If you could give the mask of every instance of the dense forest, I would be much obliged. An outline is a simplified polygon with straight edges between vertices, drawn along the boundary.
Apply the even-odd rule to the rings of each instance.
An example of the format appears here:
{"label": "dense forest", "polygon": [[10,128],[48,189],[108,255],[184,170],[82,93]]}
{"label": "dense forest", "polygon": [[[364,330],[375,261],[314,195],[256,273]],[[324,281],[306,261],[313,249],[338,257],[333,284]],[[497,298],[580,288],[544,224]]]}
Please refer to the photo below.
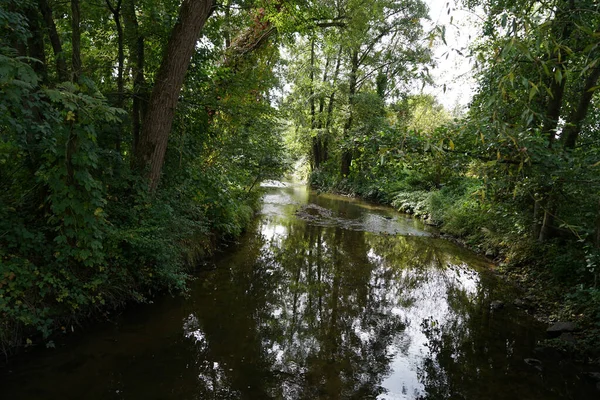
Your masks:
{"label": "dense forest", "polygon": [[460,6],[484,16],[481,31],[465,55],[472,63],[479,86],[467,110],[446,110],[434,96],[423,93],[422,87],[436,85],[429,72],[436,65],[432,49],[445,45],[445,27],[426,23],[430,11],[422,0],[263,1],[157,0],[1,0],[0,23],[0,342],[5,353],[37,341],[51,345],[50,335],[129,301],[144,301],[160,291],[185,292],[191,266],[214,249],[220,239],[237,237],[248,224],[260,199],[260,181],[281,176],[294,165],[302,167],[310,183],[321,190],[336,191],[372,199],[419,216],[517,273],[527,285],[540,285],[560,298],[562,314],[600,332],[600,182],[597,178],[600,162],[598,95],[600,71],[600,5],[591,0],[518,1],[514,0],[465,0]]}

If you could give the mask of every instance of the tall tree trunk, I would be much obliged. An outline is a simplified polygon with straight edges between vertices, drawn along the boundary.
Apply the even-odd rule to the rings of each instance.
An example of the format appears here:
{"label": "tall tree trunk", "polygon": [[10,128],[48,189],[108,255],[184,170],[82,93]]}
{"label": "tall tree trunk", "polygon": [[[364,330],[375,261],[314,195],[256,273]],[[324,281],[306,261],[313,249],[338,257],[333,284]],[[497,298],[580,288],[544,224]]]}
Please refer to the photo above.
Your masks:
{"label": "tall tree trunk", "polygon": [[[357,81],[357,75],[359,62],[357,50],[353,50],[351,56],[351,68],[349,78],[349,115],[344,128],[343,138],[347,140],[349,139],[349,133],[353,123],[353,110],[355,101],[354,97],[356,93]],[[342,152],[341,165],[341,173],[342,177],[348,176],[350,172],[350,168],[352,160],[353,147],[346,145]]]}
{"label": "tall tree trunk", "polygon": [[[562,50],[557,44],[552,53],[552,58],[554,62],[556,71],[551,77],[550,92],[550,96],[546,108],[545,117],[542,129],[542,133],[548,138],[550,148],[552,147],[555,139],[563,101],[567,77],[563,65],[566,65],[567,54],[562,54]],[[571,35],[574,29],[574,21],[570,15],[575,7],[574,0],[563,1],[559,6],[556,17],[553,22],[557,42],[561,44],[567,41]]]}
{"label": "tall tree trunk", "polygon": [[311,163],[312,165],[312,171],[318,168],[317,162],[318,163],[317,159],[319,158],[317,141],[318,141],[314,131],[315,127],[315,100],[314,79],[315,57],[315,42],[314,37],[311,40],[310,66],[309,77],[310,81],[309,96],[310,111],[312,143],[313,151]]}
{"label": "tall tree trunk", "polygon": [[132,112],[132,151],[135,155],[138,144],[141,130],[141,122],[145,114],[146,97],[145,92],[146,84],[144,74],[145,55],[144,48],[144,38],[140,33],[139,26],[135,10],[135,0],[125,0],[123,12],[123,17],[125,24],[125,37],[129,52],[129,57],[133,74],[133,89]]}
{"label": "tall tree trunk", "polygon": [[333,77],[332,84],[333,89],[329,97],[325,127],[328,130],[331,126],[335,100],[336,89],[335,89],[340,70],[342,55],[342,46],[340,45],[338,52],[337,58],[336,65]]}
{"label": "tall tree trunk", "polygon": [[73,72],[72,80],[76,82],[79,78],[81,74],[82,65],[81,58],[81,43],[80,20],[80,5],[79,0],[71,0],[71,17],[72,39],[72,74]]}
{"label": "tall tree trunk", "polygon": [[325,135],[323,143],[323,162],[327,161],[329,157],[329,130],[331,126],[333,115],[335,100],[336,89],[335,89],[339,73],[341,62],[342,51],[342,47],[340,46],[337,57],[337,60],[332,81],[332,87],[334,88],[331,93],[328,100],[327,113],[325,121]]}
{"label": "tall tree trunk", "polygon": [[[124,58],[125,60],[124,51],[124,38],[123,29],[121,21],[121,12],[122,0],[117,0],[116,5],[112,5],[111,0],[106,0],[106,3],[113,16],[115,22],[117,33],[118,54],[117,79],[117,97],[115,105],[119,108],[124,108]],[[115,149],[120,155],[121,143],[121,126],[118,131],[117,136],[115,139]]]}
{"label": "tall tree trunk", "polygon": [[[325,104],[325,96],[320,93],[319,100],[318,113],[316,117],[315,126],[314,146],[316,146],[315,157],[315,167],[318,169],[327,158],[327,139],[326,135],[323,131],[323,116]],[[322,80],[321,79],[322,87],[327,82],[330,64],[331,60],[329,56],[327,56],[324,68]]]}
{"label": "tall tree trunk", "polygon": [[320,152],[318,135],[315,131],[316,125],[316,116],[315,93],[315,40],[313,36],[311,40],[310,69],[309,74],[310,83],[309,96],[311,125],[312,147],[312,159],[311,165],[313,171],[319,168],[320,164]]}
{"label": "tall tree trunk", "polygon": [[68,73],[66,60],[63,51],[62,46],[55,22],[53,17],[53,13],[48,0],[39,0],[39,7],[43,17],[55,58],[57,76],[59,81],[63,82],[68,80]]}
{"label": "tall tree trunk", "polygon": [[[568,58],[566,54],[561,55],[561,49],[558,45],[566,42],[570,37],[575,27],[571,14],[575,8],[574,0],[560,2],[556,17],[553,22],[555,26],[555,32],[558,43],[553,50],[553,59],[555,63],[556,71],[551,78],[550,93],[550,97],[546,109],[545,117],[541,132],[548,138],[549,148],[552,148],[556,136],[558,124],[561,114],[566,84],[567,76],[564,65],[567,65]],[[538,238],[538,241],[542,242],[546,241],[552,237],[552,230],[559,206],[558,195],[560,188],[547,186],[541,188],[540,191],[543,195],[543,207],[544,213]]]}
{"label": "tall tree trunk", "polygon": [[587,116],[590,104],[595,92],[594,88],[600,76],[600,66],[592,69],[583,86],[582,93],[576,108],[570,116],[562,133],[564,140],[564,147],[567,149],[573,149],[579,136],[583,122]]}
{"label": "tall tree trunk", "polygon": [[42,82],[47,82],[47,73],[45,52],[43,31],[42,30],[40,24],[38,11],[34,7],[29,7],[26,12],[26,16],[28,20],[29,28],[31,35],[27,40],[28,54],[29,57],[38,61],[31,61],[32,67],[36,74],[40,77]]}
{"label": "tall tree trunk", "polygon": [[[551,148],[554,142],[562,105],[566,80],[566,76],[563,75],[563,77],[560,82],[553,78],[550,88],[552,95],[548,102],[543,125],[542,132],[548,139],[548,147]],[[556,67],[561,69],[561,67]]]}
{"label": "tall tree trunk", "polygon": [[146,174],[149,179],[150,190],[154,191],[157,187],[159,182],[175,111],[177,105],[179,93],[183,84],[200,32],[213,10],[215,0],[184,0],[180,7],[179,18],[172,32],[163,57],[150,98],[135,156],[138,168],[146,170]]}

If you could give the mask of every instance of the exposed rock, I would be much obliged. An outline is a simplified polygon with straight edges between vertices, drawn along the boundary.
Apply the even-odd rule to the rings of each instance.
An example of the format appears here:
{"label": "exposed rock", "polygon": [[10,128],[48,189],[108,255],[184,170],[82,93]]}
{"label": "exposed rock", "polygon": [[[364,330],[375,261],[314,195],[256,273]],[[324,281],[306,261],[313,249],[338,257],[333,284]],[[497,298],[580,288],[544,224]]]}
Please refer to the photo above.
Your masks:
{"label": "exposed rock", "polygon": [[550,337],[554,338],[559,337],[562,333],[572,332],[576,330],[576,326],[574,323],[570,322],[556,322],[556,323],[548,328],[546,332]]}
{"label": "exposed rock", "polygon": [[497,300],[495,300],[490,303],[490,309],[493,311],[497,311],[503,308],[504,306],[504,302]]}

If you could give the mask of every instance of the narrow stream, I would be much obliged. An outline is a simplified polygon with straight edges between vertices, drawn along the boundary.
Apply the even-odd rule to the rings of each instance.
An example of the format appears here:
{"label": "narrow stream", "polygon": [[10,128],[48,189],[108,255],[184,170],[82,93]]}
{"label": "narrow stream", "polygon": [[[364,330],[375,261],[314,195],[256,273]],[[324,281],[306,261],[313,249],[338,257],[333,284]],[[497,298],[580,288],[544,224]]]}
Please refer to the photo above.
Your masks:
{"label": "narrow stream", "polygon": [[[207,270],[199,274],[187,299],[167,297],[127,311],[111,324],[104,324],[55,348],[23,356],[6,370],[0,370],[0,399],[10,399],[452,399],[597,399],[594,387],[578,379],[574,369],[562,361],[531,361],[542,357],[536,351],[536,343],[545,337],[544,327],[511,305],[516,293],[492,274],[488,261],[436,236],[418,222],[387,208],[338,196],[317,194],[300,185],[273,182],[268,185],[261,214],[239,244],[224,250]],[[498,300],[507,303],[503,310],[491,311],[490,302]]]}

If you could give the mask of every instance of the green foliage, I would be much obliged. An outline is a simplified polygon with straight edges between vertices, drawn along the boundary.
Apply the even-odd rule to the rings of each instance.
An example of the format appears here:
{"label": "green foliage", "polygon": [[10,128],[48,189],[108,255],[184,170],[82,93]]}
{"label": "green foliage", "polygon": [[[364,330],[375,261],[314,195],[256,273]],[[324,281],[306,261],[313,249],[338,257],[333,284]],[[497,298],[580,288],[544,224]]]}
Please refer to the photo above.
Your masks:
{"label": "green foliage", "polygon": [[[600,182],[597,177],[600,153],[598,139],[598,90],[600,86],[597,4],[591,1],[570,2],[559,0],[547,2],[482,0],[464,2],[469,7],[481,7],[487,12],[482,34],[471,47],[479,86],[468,112],[461,120],[451,121],[449,114],[430,96],[411,96],[397,92],[393,102],[385,96],[387,84],[398,89],[397,81],[386,79],[375,58],[352,70],[352,50],[346,60],[346,80],[327,88],[344,95],[332,118],[333,123],[328,131],[329,160],[313,170],[310,183],[318,187],[374,199],[421,217],[487,255],[501,258],[504,264],[544,272],[536,275],[546,286],[563,285],[560,294],[571,293],[568,303],[589,324],[597,321],[598,251],[600,244]],[[295,126],[295,145],[309,158],[314,155],[314,138],[322,134],[311,125],[310,96],[320,92],[320,84],[307,80],[296,80],[289,111]],[[318,71],[324,71],[320,60],[312,66]],[[370,78],[365,78],[363,66],[371,68]],[[308,59],[299,57],[298,63],[306,67]],[[351,90],[355,78],[363,84]],[[350,29],[361,30],[360,23]]]}
{"label": "green foliage", "polygon": [[[268,92],[277,84],[271,61],[279,55],[272,45],[238,60],[235,70],[221,66],[224,42],[220,30],[225,24],[231,34],[253,22],[248,11],[237,11],[226,22],[221,14],[205,32],[210,43],[195,54],[181,97],[167,151],[161,188],[151,194],[139,171],[131,167],[131,157],[137,139],[132,124],[132,98],[137,95],[145,101],[147,81],[134,93],[132,77],[125,75],[122,87],[115,83],[118,38],[112,14],[104,4],[81,3],[81,24],[86,28],[81,41],[83,73],[77,82],[59,82],[53,64],[57,58],[46,45],[47,64],[26,55],[35,51],[30,38],[40,36],[31,18],[42,18],[31,2],[8,1],[0,10],[0,25],[8,28],[0,37],[0,242],[0,347],[7,353],[18,347],[47,341],[54,331],[130,301],[144,301],[159,292],[185,293],[190,270],[200,258],[209,254],[221,239],[239,236],[252,218],[260,197],[260,180],[277,177],[287,168],[276,110],[271,105]],[[177,14],[178,2],[140,1],[121,5],[134,4],[145,55],[145,78],[151,82]],[[72,51],[69,4],[50,2],[66,60]],[[125,49],[125,66],[134,67],[134,48]],[[40,65],[50,72],[45,79],[38,73]],[[129,33],[131,21],[121,21]]]}

